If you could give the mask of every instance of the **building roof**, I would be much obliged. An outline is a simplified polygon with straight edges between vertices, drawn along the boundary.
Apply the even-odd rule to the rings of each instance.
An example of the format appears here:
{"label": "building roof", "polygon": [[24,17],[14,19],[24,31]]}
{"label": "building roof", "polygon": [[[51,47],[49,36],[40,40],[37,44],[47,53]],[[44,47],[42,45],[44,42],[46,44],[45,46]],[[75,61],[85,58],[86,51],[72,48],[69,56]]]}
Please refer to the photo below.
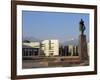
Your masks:
{"label": "building roof", "polygon": [[33,47],[26,45],[25,46],[23,43],[22,48],[33,48]]}

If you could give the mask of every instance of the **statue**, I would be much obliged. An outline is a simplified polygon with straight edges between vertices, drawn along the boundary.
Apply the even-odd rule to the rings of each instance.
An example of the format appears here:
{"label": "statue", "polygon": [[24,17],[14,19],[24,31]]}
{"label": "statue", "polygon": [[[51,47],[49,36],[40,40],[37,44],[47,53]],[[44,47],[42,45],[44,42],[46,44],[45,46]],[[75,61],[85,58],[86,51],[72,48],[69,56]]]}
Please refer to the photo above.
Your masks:
{"label": "statue", "polygon": [[81,62],[88,61],[89,58],[88,57],[87,44],[86,35],[84,34],[85,28],[86,30],[84,23],[84,22],[81,18],[81,21],[79,23],[79,29],[81,33],[79,36],[79,40],[78,51],[80,58]]}
{"label": "statue", "polygon": [[79,29],[81,33],[82,36],[84,34],[85,28],[84,22],[81,18],[80,24],[79,22],[80,26]]}

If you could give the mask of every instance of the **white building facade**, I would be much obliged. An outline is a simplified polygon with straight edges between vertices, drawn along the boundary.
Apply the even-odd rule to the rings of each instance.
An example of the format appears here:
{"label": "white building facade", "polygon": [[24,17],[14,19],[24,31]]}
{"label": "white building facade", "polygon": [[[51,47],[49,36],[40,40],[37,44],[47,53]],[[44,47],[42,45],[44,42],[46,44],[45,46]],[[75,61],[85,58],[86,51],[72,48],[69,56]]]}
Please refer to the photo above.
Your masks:
{"label": "white building facade", "polygon": [[69,52],[70,56],[73,56],[73,45],[68,45],[69,49]]}
{"label": "white building facade", "polygon": [[74,45],[68,45],[68,52],[70,56],[78,56],[78,46]]}
{"label": "white building facade", "polygon": [[57,40],[45,40],[41,42],[41,50],[44,52],[45,56],[58,56],[59,54],[59,41]]}

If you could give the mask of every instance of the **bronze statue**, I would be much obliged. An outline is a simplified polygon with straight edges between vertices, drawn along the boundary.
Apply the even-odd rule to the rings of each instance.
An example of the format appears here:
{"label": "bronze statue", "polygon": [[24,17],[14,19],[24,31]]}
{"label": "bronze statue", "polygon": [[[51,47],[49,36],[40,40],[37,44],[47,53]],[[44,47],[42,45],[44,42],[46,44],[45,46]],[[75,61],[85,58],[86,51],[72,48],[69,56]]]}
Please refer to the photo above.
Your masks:
{"label": "bronze statue", "polygon": [[81,33],[82,36],[84,34],[85,28],[84,22],[81,18],[80,24],[79,22],[80,26],[79,29]]}

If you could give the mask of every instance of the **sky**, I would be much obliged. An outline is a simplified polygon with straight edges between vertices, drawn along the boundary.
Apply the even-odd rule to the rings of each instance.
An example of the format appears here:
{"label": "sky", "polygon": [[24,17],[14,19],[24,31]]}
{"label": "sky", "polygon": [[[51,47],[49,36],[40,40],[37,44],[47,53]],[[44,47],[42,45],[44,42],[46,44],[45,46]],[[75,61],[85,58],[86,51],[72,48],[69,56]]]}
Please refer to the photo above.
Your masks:
{"label": "sky", "polygon": [[23,30],[22,28],[23,32],[23,38],[28,37],[33,37],[39,40],[52,39],[57,39],[61,42],[67,41],[72,39],[76,39],[78,38],[80,34],[79,29],[79,23],[81,19],[83,19],[86,29],[84,33],[86,34],[88,40],[89,38],[89,14],[83,13],[69,13],[65,12],[67,13],[61,12],[51,12],[35,11],[22,11],[22,24]]}

